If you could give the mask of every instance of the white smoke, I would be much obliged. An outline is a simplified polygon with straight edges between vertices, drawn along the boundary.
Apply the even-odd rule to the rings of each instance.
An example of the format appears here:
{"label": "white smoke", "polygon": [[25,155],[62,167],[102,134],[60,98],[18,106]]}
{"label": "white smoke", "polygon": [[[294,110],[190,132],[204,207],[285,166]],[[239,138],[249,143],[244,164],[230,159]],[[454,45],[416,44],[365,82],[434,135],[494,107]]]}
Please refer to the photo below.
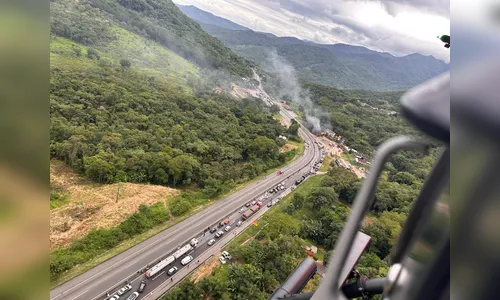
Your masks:
{"label": "white smoke", "polygon": [[279,99],[283,99],[291,101],[295,106],[303,108],[306,120],[312,125],[315,131],[319,131],[323,129],[331,129],[330,122],[321,122],[321,118],[325,118],[328,120],[329,115],[315,106],[310,97],[308,90],[302,89],[297,78],[296,72],[293,66],[277,53],[276,49],[273,49],[268,53],[266,69],[270,72],[275,74],[278,80],[277,89],[275,93]]}

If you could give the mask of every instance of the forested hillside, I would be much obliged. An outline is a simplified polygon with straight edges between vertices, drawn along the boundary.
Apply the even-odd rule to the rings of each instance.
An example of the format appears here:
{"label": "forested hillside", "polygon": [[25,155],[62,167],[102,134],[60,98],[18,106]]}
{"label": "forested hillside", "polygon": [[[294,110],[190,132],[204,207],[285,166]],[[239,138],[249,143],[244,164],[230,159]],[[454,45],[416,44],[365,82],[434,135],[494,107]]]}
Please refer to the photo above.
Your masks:
{"label": "forested hillside", "polygon": [[217,39],[208,34],[195,22],[183,14],[171,0],[82,0],[77,2],[68,0],[51,0],[51,34],[68,38],[86,46],[93,45],[98,46],[116,38],[108,30],[113,26],[119,26],[139,35],[155,41],[201,67],[207,67],[227,70],[234,75],[243,76],[248,76],[252,74],[248,62],[234,53]]}
{"label": "forested hillside", "polygon": [[295,68],[300,79],[310,82],[332,86],[343,89],[359,89],[377,91],[393,91],[404,90],[421,83],[449,69],[449,65],[431,56],[424,56],[417,53],[402,57],[395,57],[390,54],[373,51],[363,47],[340,44],[330,45],[324,45],[307,42],[291,37],[279,37],[250,30],[233,30],[217,26],[212,23],[208,24],[200,22],[202,28],[209,33],[218,38],[237,53],[254,62],[266,70],[269,64],[269,53],[274,49]]}

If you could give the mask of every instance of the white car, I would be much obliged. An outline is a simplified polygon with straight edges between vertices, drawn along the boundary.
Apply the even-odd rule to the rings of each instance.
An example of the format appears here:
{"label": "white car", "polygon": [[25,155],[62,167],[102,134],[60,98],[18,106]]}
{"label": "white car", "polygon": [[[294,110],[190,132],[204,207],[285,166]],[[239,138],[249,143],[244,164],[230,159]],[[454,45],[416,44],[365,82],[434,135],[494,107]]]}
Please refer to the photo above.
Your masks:
{"label": "white car", "polygon": [[228,260],[232,259],[231,258],[231,257],[227,251],[224,251],[220,254],[222,254],[222,257]]}
{"label": "white car", "polygon": [[222,264],[226,264],[226,259],[225,261],[224,257],[221,256],[219,259]]}
{"label": "white car", "polygon": [[187,256],[185,257],[181,260],[181,264],[183,265],[187,265],[189,263],[193,260],[193,257],[191,256]]}
{"label": "white car", "polygon": [[207,244],[209,245],[207,246],[210,246],[214,244],[215,243],[215,239],[210,239]]}
{"label": "white car", "polygon": [[198,244],[198,240],[195,238],[194,238],[190,241],[190,245],[193,247],[194,247]]}
{"label": "white car", "polygon": [[241,208],[239,211],[240,214],[244,212],[245,210],[245,208]]}
{"label": "white car", "polygon": [[242,222],[241,220],[239,221],[238,221],[236,225],[237,227],[241,226]]}
{"label": "white car", "polygon": [[138,292],[135,292],[131,294],[126,300],[134,300],[138,298],[139,294]]}
{"label": "white car", "polygon": [[119,296],[118,295],[114,295],[107,300],[118,300],[119,298]]}
{"label": "white car", "polygon": [[129,284],[126,285],[117,292],[117,295],[120,296],[124,294],[128,291],[132,289],[132,286]]}
{"label": "white car", "polygon": [[230,227],[229,225],[225,227],[225,231],[227,232],[231,229],[231,225]]}

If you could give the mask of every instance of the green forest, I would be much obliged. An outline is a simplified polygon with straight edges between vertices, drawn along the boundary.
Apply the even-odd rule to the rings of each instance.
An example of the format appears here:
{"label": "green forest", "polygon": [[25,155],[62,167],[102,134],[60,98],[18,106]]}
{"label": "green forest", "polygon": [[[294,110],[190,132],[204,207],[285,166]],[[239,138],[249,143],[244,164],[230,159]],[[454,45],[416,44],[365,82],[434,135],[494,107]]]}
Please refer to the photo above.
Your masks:
{"label": "green forest", "polygon": [[[346,220],[355,197],[363,181],[359,179],[350,171],[333,165],[327,174],[314,176],[303,183],[258,221],[259,227],[251,226],[224,248],[233,256],[230,263],[215,268],[210,275],[195,283],[192,279],[188,278],[164,296],[163,300],[198,299],[249,299],[266,299],[287,277],[307,255],[304,250],[305,246],[316,245],[320,250],[313,258],[326,265]],[[435,144],[425,153],[401,152],[395,154],[387,164],[379,182],[374,201],[362,230],[371,237],[371,242],[355,268],[362,274],[370,278],[385,277],[389,269],[388,257],[416,197],[440,150]],[[311,84],[303,84],[311,93],[312,100],[331,114],[333,130],[346,137],[347,142],[369,154],[383,141],[400,134],[419,134],[400,117],[388,115],[385,111],[398,111],[397,100],[402,93],[380,93],[365,91],[343,91],[330,87]],[[305,290],[314,290],[319,284],[319,278],[316,274]],[[353,105],[357,100],[380,109],[375,110],[367,106]],[[378,137],[370,140],[370,135]]]}

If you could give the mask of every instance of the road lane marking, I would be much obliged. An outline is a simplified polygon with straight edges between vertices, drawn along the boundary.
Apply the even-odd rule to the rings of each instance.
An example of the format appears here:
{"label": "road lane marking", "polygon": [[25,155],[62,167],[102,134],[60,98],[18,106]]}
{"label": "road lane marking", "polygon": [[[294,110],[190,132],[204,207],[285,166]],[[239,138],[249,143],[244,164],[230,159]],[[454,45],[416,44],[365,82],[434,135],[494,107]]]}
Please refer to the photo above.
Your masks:
{"label": "road lane marking", "polygon": [[90,289],[88,289],[84,291],[76,296],[77,297],[72,298],[72,300],[76,299],[88,291]]}
{"label": "road lane marking", "polygon": [[[66,293],[74,289],[97,276],[106,271],[121,263],[127,259],[131,256],[136,255],[140,251],[142,252],[156,246],[161,243],[170,238],[173,239],[172,236],[176,236],[179,230],[183,230],[187,227],[193,223],[199,222],[199,219],[193,218],[197,215],[193,215],[188,219],[186,221],[192,218],[192,220],[169,233],[163,237],[160,237],[156,240],[131,254],[108,267],[100,271],[79,283],[73,286],[65,291]],[[241,198],[248,198],[248,192],[257,190],[261,190],[264,185],[271,183],[270,186],[273,186],[278,183],[282,181],[282,177],[275,177],[269,182],[260,184],[256,183],[254,188],[249,191],[245,193],[245,189],[241,190],[236,192],[232,195],[227,196],[226,201],[222,202],[218,205],[209,207],[205,210],[201,211],[205,215],[209,215],[209,212],[214,211],[212,210],[218,211],[219,210],[231,202],[235,202],[237,200],[241,200]],[[313,158],[307,162],[304,166],[291,173],[299,172],[306,168],[311,161],[315,159],[318,153],[316,147],[313,147]],[[304,155],[297,160],[296,164],[299,165],[305,160],[308,160],[306,155]],[[289,165],[283,169],[287,170],[295,168]],[[62,293],[50,299],[54,300],[62,295]],[[311,136],[306,132],[305,132],[307,136]],[[126,267],[128,267],[135,263],[133,263]],[[239,193],[243,195],[236,195]],[[182,224],[183,223],[179,223],[175,225]],[[258,197],[262,192],[257,195]],[[96,285],[95,283],[90,286]],[[237,201],[238,203],[241,201]],[[116,270],[116,272],[120,270]],[[169,228],[165,229],[168,230]],[[99,298],[100,296],[96,297]]]}

